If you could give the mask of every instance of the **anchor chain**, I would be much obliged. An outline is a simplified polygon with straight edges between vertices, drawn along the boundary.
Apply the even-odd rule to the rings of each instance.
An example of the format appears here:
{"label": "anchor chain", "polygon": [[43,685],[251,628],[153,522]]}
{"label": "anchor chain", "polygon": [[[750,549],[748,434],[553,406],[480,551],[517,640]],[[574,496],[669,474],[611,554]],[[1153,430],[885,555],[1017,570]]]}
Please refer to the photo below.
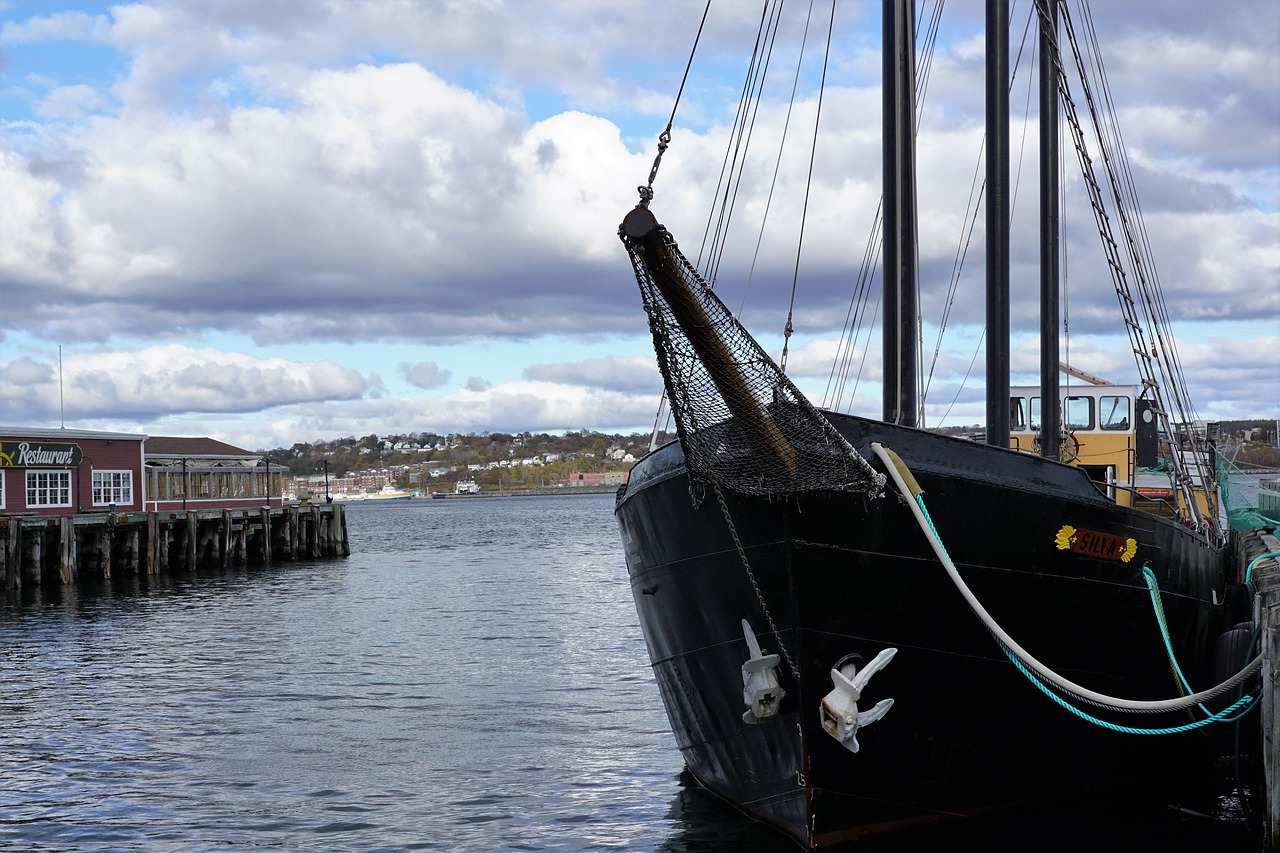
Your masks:
{"label": "anchor chain", "polygon": [[788,670],[796,681],[800,682],[800,673],[794,661],[782,640],[780,633],[761,591],[747,555],[738,535],[719,484],[715,478],[711,478],[711,484],[714,490],[737,552],[745,569],[747,576],[756,595],[771,632],[787,665]]}

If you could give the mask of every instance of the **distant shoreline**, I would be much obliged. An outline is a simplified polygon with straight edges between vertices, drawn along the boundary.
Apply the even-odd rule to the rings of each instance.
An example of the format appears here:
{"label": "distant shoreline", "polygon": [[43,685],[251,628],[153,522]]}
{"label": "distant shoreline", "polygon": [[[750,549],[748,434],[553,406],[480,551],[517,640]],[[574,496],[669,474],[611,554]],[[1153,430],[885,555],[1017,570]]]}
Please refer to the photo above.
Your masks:
{"label": "distant shoreline", "polygon": [[[413,502],[421,502],[431,500],[461,500],[506,497],[537,497],[550,496],[616,494],[618,486],[577,486],[575,487],[544,487],[525,489],[509,489],[460,494],[453,492],[438,492],[425,495],[414,495],[409,499]],[[346,505],[355,505],[369,503],[402,503],[406,501],[392,501],[363,499],[347,501],[334,501]]]}

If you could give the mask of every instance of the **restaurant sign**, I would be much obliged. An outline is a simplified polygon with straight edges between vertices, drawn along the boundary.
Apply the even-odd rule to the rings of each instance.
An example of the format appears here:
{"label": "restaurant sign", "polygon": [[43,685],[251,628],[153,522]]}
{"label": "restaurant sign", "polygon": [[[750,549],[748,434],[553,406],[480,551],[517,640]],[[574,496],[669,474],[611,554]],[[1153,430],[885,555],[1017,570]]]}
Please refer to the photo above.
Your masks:
{"label": "restaurant sign", "polygon": [[83,456],[79,445],[72,443],[12,441],[2,441],[0,445],[0,468],[11,467],[52,467],[57,468],[78,466]]}

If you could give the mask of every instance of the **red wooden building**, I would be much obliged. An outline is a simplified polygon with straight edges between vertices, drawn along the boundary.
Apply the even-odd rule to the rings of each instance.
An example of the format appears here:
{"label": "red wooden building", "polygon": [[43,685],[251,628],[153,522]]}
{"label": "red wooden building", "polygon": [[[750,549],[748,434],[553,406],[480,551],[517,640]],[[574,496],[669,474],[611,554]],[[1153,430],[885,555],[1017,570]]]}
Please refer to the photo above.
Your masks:
{"label": "red wooden building", "polygon": [[142,434],[0,426],[0,515],[72,516],[79,513],[246,508],[280,505],[282,468],[273,469],[267,460],[252,452],[207,438],[149,437]]}
{"label": "red wooden building", "polygon": [[46,429],[22,427],[0,427],[0,515],[27,514],[65,516],[86,512],[128,512],[143,510],[144,435],[67,429]]}

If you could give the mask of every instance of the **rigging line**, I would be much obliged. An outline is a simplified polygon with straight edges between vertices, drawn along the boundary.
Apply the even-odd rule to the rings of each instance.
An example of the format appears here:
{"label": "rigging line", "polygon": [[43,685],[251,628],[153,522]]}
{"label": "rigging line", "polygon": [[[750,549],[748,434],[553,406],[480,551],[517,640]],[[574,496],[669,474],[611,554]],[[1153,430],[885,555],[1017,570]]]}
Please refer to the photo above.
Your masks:
{"label": "rigging line", "polygon": [[[957,295],[963,268],[976,226],[985,192],[985,177],[981,174],[986,140],[984,134],[975,163],[974,172],[966,205],[966,211],[971,213],[966,226],[962,226],[962,240],[958,243],[947,293],[932,356],[927,373],[922,373],[921,411],[929,392],[940,357],[940,353],[949,323],[950,314]],[[1009,83],[1009,91],[1013,90],[1016,75],[1034,15],[1028,15],[1028,22],[1024,27],[1022,39]],[[972,368],[971,364],[948,407],[948,413],[963,391]],[[1021,164],[1012,198],[1016,202],[1017,188],[1020,183]],[[1031,84],[1030,77],[1028,83],[1028,114]],[[1025,120],[1022,149],[1025,149]],[[1012,223],[1014,211],[1011,204],[1010,219]],[[1013,21],[1013,13],[1011,9],[1009,20]]]}
{"label": "rigging line", "polygon": [[874,266],[878,258],[877,244],[882,222],[883,199],[877,208],[873,223],[871,237],[865,246],[855,287],[837,345],[837,354],[833,361],[824,396],[824,405],[839,409],[844,386],[847,380],[850,363],[856,347],[857,330],[862,327],[861,319],[866,310],[867,292],[874,274]]}
{"label": "rigging line", "polygon": [[[716,186],[716,199],[709,211],[700,249],[695,265],[703,270],[703,252],[707,253],[707,267],[703,276],[713,288],[725,237],[726,219],[735,170],[741,168],[739,159],[747,126],[747,119],[753,92],[757,87],[762,64],[761,43],[766,37],[767,11],[770,5],[767,1],[762,7],[761,21],[757,31],[756,40],[743,84]],[[714,232],[711,226],[715,221]]]}
{"label": "rigging line", "polygon": [[750,121],[742,130],[744,135],[740,158],[735,156],[735,167],[732,178],[732,197],[722,215],[722,224],[717,229],[719,248],[715,255],[714,274],[718,275],[719,266],[722,261],[729,230],[738,195],[746,169],[746,163],[755,124],[758,117],[768,70],[771,65],[773,48],[776,43],[779,25],[778,14],[783,6],[781,2],[775,4],[766,3],[764,9],[772,7],[774,11],[768,24],[762,21],[762,31],[767,33],[764,37],[766,45],[763,63],[758,67],[754,95],[746,95],[750,102]]}
{"label": "rigging line", "polygon": [[983,344],[985,340],[986,329],[984,327],[976,344],[968,366],[957,388],[956,392],[942,417],[939,422],[939,425],[943,424],[949,416],[964,389],[976,363],[976,359],[983,352]]}
{"label": "rigging line", "polygon": [[784,330],[784,342],[779,365],[780,370],[785,373],[790,339],[793,331],[793,312],[798,281],[800,260],[802,250],[813,176],[814,163],[816,156],[818,134],[825,92],[825,85],[834,30],[834,17],[836,2],[832,0],[827,41],[824,55],[815,114],[814,125],[805,191],[800,220],[800,232],[798,237],[794,270],[787,318]]}
{"label": "rigging line", "polygon": [[[1127,213],[1120,181],[1125,160],[1123,149],[1114,153],[1115,132],[1107,133],[1115,124],[1114,105],[1107,116],[1111,124],[1104,124],[1099,116],[1069,14],[1064,14],[1065,30],[1071,42],[1077,65],[1081,68],[1085,99],[1097,138],[1116,214],[1119,219],[1140,300],[1134,300],[1119,255],[1119,249],[1102,206],[1101,189],[1091,175],[1086,174],[1098,224],[1108,241],[1106,249],[1112,268],[1112,277],[1129,332],[1130,343],[1145,383],[1153,392],[1166,433],[1173,434],[1161,384],[1156,382],[1156,372],[1164,382],[1163,387],[1183,423],[1189,421],[1185,382],[1172,343],[1167,349],[1161,336],[1167,333],[1157,291],[1153,296],[1156,283],[1147,276],[1137,244],[1134,225]],[[1171,454],[1176,484],[1190,513],[1197,506],[1196,493],[1211,482],[1203,445],[1193,433],[1190,465],[1180,454]],[[1110,98],[1092,21],[1085,6],[1083,13],[1087,46],[1093,50],[1095,73],[1101,94]],[[1198,532],[1221,536],[1216,520],[1197,514],[1189,518]],[[1188,470],[1193,467],[1200,476],[1199,486]],[[1083,154],[1082,140],[1077,139],[1077,149]],[[1080,134],[1078,125],[1073,124],[1073,133]],[[1153,338],[1149,349],[1147,335]]]}
{"label": "rigging line", "polygon": [[[1014,180],[1010,199],[1009,222],[1010,230],[1014,220],[1022,170],[1026,145],[1032,94],[1032,74],[1027,75],[1027,90],[1018,162],[1018,168]],[[1022,38],[1017,56],[1013,65],[1010,83],[1010,91],[1012,92],[1032,22],[1037,19],[1033,8],[1024,27]],[[1034,65],[1038,42],[1037,38],[1032,44],[1032,55],[1029,61]]]}
{"label": "rigging line", "polygon": [[[858,371],[849,401],[850,407],[865,366],[872,333],[871,324],[864,324],[869,295],[872,291],[876,267],[882,247],[880,236],[883,224],[883,195],[879,201],[863,256],[864,260],[850,299],[850,312],[857,311],[852,322],[846,322],[841,333],[832,372],[837,375],[834,392],[829,377],[827,398],[835,409],[842,410],[853,355],[859,350],[859,338],[866,336]],[[915,83],[917,96],[916,125],[917,133],[931,75],[932,60],[936,53],[936,46],[944,1],[938,0],[932,6],[927,27],[920,25],[925,15],[922,7],[916,23],[916,32],[920,34],[920,56]],[[872,311],[872,325],[878,313],[880,294]]]}
{"label": "rigging line", "polygon": [[[807,36],[812,13],[811,1],[802,36],[800,49],[797,56],[796,67],[776,158],[764,209],[760,224],[749,270],[738,310],[735,316],[740,320],[743,312],[762,245],[776,187],[793,109],[804,55],[807,43]],[[775,40],[777,25],[775,22]]]}
{"label": "rigging line", "polygon": [[[881,249],[879,236],[882,228],[882,197],[872,224],[864,254],[864,265],[860,270],[849,302],[849,313],[838,340],[836,357],[832,359],[832,373],[835,377],[834,386],[830,375],[824,402],[837,410],[842,409],[845,390],[848,384],[852,356],[858,351],[860,338],[865,334],[866,342],[850,399],[850,406],[865,366],[872,332],[870,326],[863,323]],[[916,32],[921,35],[920,61],[915,82],[917,95],[916,129],[918,133],[919,119],[927,91],[944,1],[938,0],[933,4],[927,27],[919,26],[924,17],[923,7],[916,23]],[[877,301],[872,312],[872,324],[878,314],[880,294],[877,290]]]}
{"label": "rigging line", "polygon": [[[1176,340],[1172,334],[1165,302],[1162,295],[1149,239],[1141,213],[1141,207],[1119,124],[1115,117],[1118,113],[1113,104],[1101,53],[1095,49],[1097,56],[1096,66],[1102,83],[1100,89],[1108,108],[1109,127],[1120,152],[1119,163],[1127,197],[1135,212],[1134,225],[1138,233],[1138,244],[1145,267],[1146,277],[1139,276],[1139,285],[1142,292],[1154,291],[1153,295],[1147,296],[1154,310],[1155,334],[1161,347],[1168,355],[1168,369],[1173,379],[1171,393],[1178,397],[1176,401],[1181,412],[1186,385],[1176,347]],[[1084,16],[1088,18],[1090,40],[1096,44],[1097,38],[1091,13],[1086,7]],[[1195,411],[1188,396],[1185,402],[1187,410],[1184,414],[1184,420],[1195,420]]]}
{"label": "rigging line", "polygon": [[[949,318],[957,296],[963,267],[974,235],[985,191],[985,180],[981,178],[985,138],[980,147],[969,192],[969,197],[966,202],[967,222],[962,228],[962,240],[958,242],[948,285],[947,297],[945,301],[928,376],[930,385],[939,358],[945,333],[949,325]],[[929,391],[926,384],[925,395]]]}
{"label": "rigging line", "polygon": [[646,203],[653,198],[652,186],[656,178],[662,157],[670,141],[674,120],[691,67],[710,8],[711,0],[707,0],[702,19],[699,26],[673,106],[672,112],[665,129],[660,135],[659,140],[658,153],[652,166],[647,185],[639,191],[642,203]]}
{"label": "rigging line", "polygon": [[[1185,422],[1179,390],[1173,382],[1158,349],[1153,351],[1148,345],[1147,336],[1152,322],[1150,292],[1143,283],[1143,271],[1133,250],[1134,242],[1132,226],[1127,217],[1117,175],[1117,163],[1123,159],[1121,155],[1112,153],[1109,144],[1113,144],[1099,116],[1096,102],[1069,12],[1064,7],[1063,22],[1081,78],[1082,89],[1103,163],[1111,200],[1120,223],[1134,278],[1138,284],[1141,301],[1134,299],[1121,252],[1121,246],[1115,237],[1102,192],[1086,150],[1082,131],[1072,102],[1066,98],[1065,105],[1094,212],[1095,223],[1104,239],[1104,250],[1127,329],[1131,348],[1145,387],[1151,391],[1157,403],[1157,411],[1166,434],[1174,435],[1161,384],[1155,380],[1158,372]],[[1199,533],[1221,535],[1215,519],[1201,517],[1197,511],[1196,485],[1181,454],[1170,453],[1175,484],[1188,512],[1185,520]],[[1197,468],[1203,472],[1199,458],[1204,449],[1193,439],[1192,454]],[[1086,42],[1086,46],[1096,49],[1096,42]]]}

